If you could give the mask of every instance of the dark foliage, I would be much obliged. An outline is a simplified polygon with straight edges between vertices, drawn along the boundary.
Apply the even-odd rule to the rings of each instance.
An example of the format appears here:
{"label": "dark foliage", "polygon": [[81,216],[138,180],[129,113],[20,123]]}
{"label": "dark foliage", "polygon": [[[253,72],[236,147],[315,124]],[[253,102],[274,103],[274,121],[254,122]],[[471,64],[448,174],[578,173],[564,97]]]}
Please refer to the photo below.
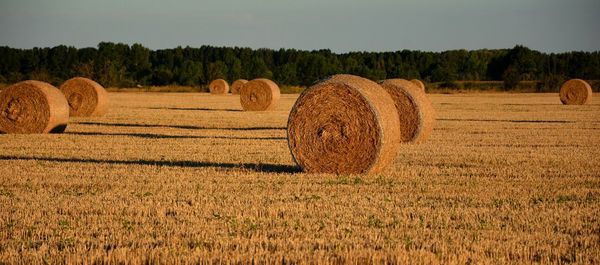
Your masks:
{"label": "dark foliage", "polygon": [[511,49],[491,50],[428,52],[403,50],[394,52],[356,52],[336,54],[328,50],[306,51],[287,49],[278,50],[203,46],[198,48],[180,47],[153,51],[139,44],[130,45],[119,43],[102,42],[95,48],[75,48],[62,45],[51,48],[18,49],[0,46],[0,83],[11,83],[27,79],[35,79],[49,82],[56,85],[73,76],[82,76],[92,78],[107,87],[122,87],[156,85],[181,85],[196,86],[210,82],[213,78],[223,78],[231,82],[238,78],[251,79],[260,77],[271,78],[281,85],[303,86],[310,85],[317,80],[336,73],[348,73],[362,76],[375,80],[398,77],[407,79],[418,78],[428,82],[442,82],[449,88],[455,87],[455,80],[491,80],[504,81],[504,89],[514,89],[521,80],[539,80],[538,91],[555,91],[558,83],[569,78],[580,78],[590,80],[600,80],[600,52],[570,52],[558,54],[544,54],[519,45]]}

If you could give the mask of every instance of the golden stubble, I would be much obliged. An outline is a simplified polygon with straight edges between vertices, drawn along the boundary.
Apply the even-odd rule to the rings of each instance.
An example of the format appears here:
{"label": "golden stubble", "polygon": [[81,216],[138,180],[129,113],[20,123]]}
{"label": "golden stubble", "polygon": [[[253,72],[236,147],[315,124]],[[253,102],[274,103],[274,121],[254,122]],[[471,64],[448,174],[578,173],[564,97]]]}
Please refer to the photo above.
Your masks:
{"label": "golden stubble", "polygon": [[271,112],[243,112],[237,96],[194,93],[110,93],[110,111],[105,117],[71,118],[65,134],[51,135],[0,135],[0,263],[68,263],[104,261],[129,263],[247,261],[319,263],[465,263],[474,261],[478,263],[600,263],[600,150],[600,105],[563,106],[555,94],[477,94],[429,95],[437,114],[436,126],[428,141],[419,145],[403,145],[392,167],[376,176],[352,175],[306,174],[298,172],[288,149],[285,128],[289,112],[297,95],[283,95],[277,109]]}

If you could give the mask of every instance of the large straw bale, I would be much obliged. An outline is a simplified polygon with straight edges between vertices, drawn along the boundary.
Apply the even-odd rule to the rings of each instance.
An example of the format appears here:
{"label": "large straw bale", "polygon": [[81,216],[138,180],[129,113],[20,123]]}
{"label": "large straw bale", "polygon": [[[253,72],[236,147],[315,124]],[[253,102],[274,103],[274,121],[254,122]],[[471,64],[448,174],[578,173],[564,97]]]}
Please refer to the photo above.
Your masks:
{"label": "large straw bale", "polygon": [[14,84],[4,89],[0,93],[0,133],[26,134],[39,133],[62,133],[66,128],[69,117],[69,106],[65,97],[56,87],[44,82],[32,80],[28,80]]}
{"label": "large straw bale", "polygon": [[398,140],[400,133],[398,121],[398,114],[390,95],[378,84],[365,78],[349,75],[334,75],[306,89],[300,96],[291,110],[288,121],[288,144],[293,157],[298,165],[306,172],[345,174],[375,174],[383,171],[394,159],[397,154],[400,144]]}

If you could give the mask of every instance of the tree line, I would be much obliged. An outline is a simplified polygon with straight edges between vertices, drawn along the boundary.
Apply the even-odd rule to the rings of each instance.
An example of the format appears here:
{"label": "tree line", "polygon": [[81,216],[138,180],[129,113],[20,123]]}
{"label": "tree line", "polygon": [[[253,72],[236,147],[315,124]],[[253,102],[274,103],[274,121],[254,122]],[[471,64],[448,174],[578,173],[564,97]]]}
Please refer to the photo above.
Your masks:
{"label": "tree line", "polygon": [[326,50],[307,51],[292,49],[255,49],[240,47],[222,47],[202,46],[198,48],[180,47],[169,49],[151,50],[140,44],[129,45],[121,43],[101,42],[97,47],[79,48],[62,45],[50,48],[17,49],[4,46],[0,48],[0,83],[12,83],[28,79],[42,80],[56,85],[74,76],[82,76],[94,79],[106,87],[120,87],[173,85],[196,86],[204,85],[217,78],[223,78],[230,82],[238,79],[269,78],[281,85],[306,86],[329,75],[340,73],[354,74],[374,80],[390,78],[421,79],[427,82],[441,82],[449,87],[457,80],[468,80],[479,81],[494,80],[503,81],[506,89],[515,88],[521,80],[538,80],[542,90],[554,92],[563,81],[570,78],[600,80],[600,52],[585,52],[543,53],[518,45],[511,49],[457,50],[434,52],[404,50],[392,52],[352,52],[339,54]]}

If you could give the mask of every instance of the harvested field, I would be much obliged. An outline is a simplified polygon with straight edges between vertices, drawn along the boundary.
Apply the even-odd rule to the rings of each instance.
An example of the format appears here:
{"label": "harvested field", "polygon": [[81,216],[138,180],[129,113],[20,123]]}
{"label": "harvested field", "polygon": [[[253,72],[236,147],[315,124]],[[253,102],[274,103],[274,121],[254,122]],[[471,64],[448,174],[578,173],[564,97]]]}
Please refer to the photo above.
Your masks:
{"label": "harvested field", "polygon": [[64,134],[24,135],[0,134],[0,263],[49,263],[86,261],[183,262],[220,260],[290,262],[309,259],[316,263],[406,261],[413,263],[451,262],[502,263],[600,263],[600,101],[587,105],[562,105],[557,94],[481,94],[429,95],[437,114],[436,126],[428,141],[419,145],[403,145],[392,167],[378,175],[340,175],[300,173],[292,160],[286,138],[286,121],[297,95],[282,95],[277,108],[270,112],[244,112],[236,96],[192,93],[109,93],[111,111],[102,117],[71,118]]}

